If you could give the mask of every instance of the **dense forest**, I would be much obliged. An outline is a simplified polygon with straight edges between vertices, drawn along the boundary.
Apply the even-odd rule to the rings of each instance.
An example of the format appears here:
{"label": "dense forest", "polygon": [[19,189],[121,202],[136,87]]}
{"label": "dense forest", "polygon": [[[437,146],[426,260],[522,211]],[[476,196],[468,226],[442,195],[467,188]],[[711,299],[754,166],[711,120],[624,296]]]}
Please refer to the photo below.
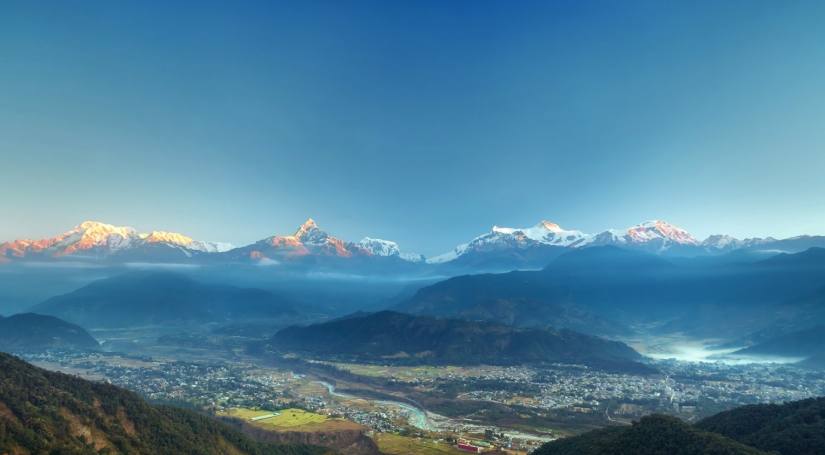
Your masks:
{"label": "dense forest", "polygon": [[674,417],[659,415],[645,416],[629,427],[611,427],[586,433],[580,436],[563,439],[546,444],[536,451],[534,455],[718,455],[765,455],[765,452],[752,448],[720,435],[698,429]]}
{"label": "dense forest", "polygon": [[703,420],[697,424],[697,428],[721,434],[751,446],[767,451],[774,451],[784,455],[812,455],[825,453],[825,398],[798,401],[779,405],[766,404],[746,406],[723,412]]}
{"label": "dense forest", "polygon": [[292,446],[257,443],[229,426],[195,412],[169,407],[154,407],[133,393],[108,384],[87,381],[73,376],[43,370],[7,354],[0,353],[0,454],[193,454],[304,455],[325,453],[323,449],[305,446]]}
{"label": "dense forest", "polygon": [[703,420],[692,426],[672,417],[657,415],[644,417],[629,427],[613,427],[589,432],[579,436],[551,442],[541,447],[535,455],[686,455],[714,454],[723,455],[751,454],[814,455],[825,453],[825,398],[798,401],[779,405],[759,405],[745,406],[721,413]]}

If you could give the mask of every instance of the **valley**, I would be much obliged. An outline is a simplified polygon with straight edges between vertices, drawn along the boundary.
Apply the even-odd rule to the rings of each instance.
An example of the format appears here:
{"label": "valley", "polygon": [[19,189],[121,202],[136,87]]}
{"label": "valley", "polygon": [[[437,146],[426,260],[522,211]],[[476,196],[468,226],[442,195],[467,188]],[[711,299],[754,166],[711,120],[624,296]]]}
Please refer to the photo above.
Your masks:
{"label": "valley", "polygon": [[[715,257],[673,259],[643,251],[604,245],[564,251],[542,270],[463,275],[447,279],[322,277],[239,266],[206,265],[169,270],[156,266],[133,270],[111,265],[86,271],[72,270],[72,276],[90,278],[74,290],[47,298],[29,309],[46,315],[23,313],[0,320],[16,329],[5,333],[8,349],[40,367],[126,388],[153,403],[192,409],[265,443],[318,446],[345,454],[460,453],[460,447],[525,455],[549,443],[603,428],[623,428],[650,414],[668,415],[690,424],[726,410],[763,403],[787,403],[825,395],[825,371],[811,363],[819,351],[816,328],[795,330],[825,318],[818,302],[823,269],[808,264],[819,257],[816,249],[766,260],[759,258],[733,265]],[[43,276],[62,276],[62,267],[38,272]],[[13,274],[30,267],[24,264],[6,265]],[[711,336],[721,326],[728,327],[725,336]],[[314,228],[307,230],[327,242]]]}
{"label": "valley", "polygon": [[754,0],[670,2],[643,0],[456,1],[296,0],[261,1],[3,0],[0,11],[0,455],[825,455],[825,128],[825,2]]}
{"label": "valley", "polygon": [[[25,355],[26,359],[44,367],[111,383],[134,391],[153,402],[173,404],[201,410],[220,418],[233,418],[266,431],[332,433],[343,431],[362,431],[381,447],[418,444],[431,453],[450,453],[458,439],[477,440],[519,454],[536,448],[544,442],[605,426],[626,425],[644,415],[663,412],[690,422],[741,405],[769,402],[778,403],[825,395],[825,373],[774,363],[731,364],[692,360],[650,360],[655,373],[639,374],[605,371],[574,364],[557,364],[537,366],[451,365],[410,365],[387,363],[348,363],[268,356],[247,352],[237,337],[208,335],[212,343],[155,344],[150,332],[143,332],[138,346],[120,343],[119,347],[132,346],[132,352],[57,352]],[[290,413],[290,408],[311,417],[281,423],[282,417],[256,422],[250,419],[260,415]],[[95,333],[101,340],[136,337],[134,329],[120,334],[110,329]]]}
{"label": "valley", "polygon": [[[821,351],[816,324],[825,321],[821,306],[822,254],[818,248],[766,258],[741,245],[733,262],[723,253],[709,253],[684,231],[663,223],[642,225],[611,241],[561,230],[550,222],[525,230],[496,228],[450,260],[426,261],[400,255],[397,246],[374,239],[362,244],[342,242],[307,221],[293,236],[276,236],[254,247],[282,260],[295,261],[282,268],[245,263],[228,252],[204,251],[192,255],[187,265],[112,263],[120,254],[154,254],[159,246],[137,239],[90,268],[68,267],[58,260],[47,268],[22,260],[0,266],[0,283],[36,301],[23,312],[0,320],[12,328],[0,336],[8,350],[41,367],[132,390],[151,403],[192,409],[263,443],[321,447],[344,454],[457,453],[467,449],[516,454],[532,453],[547,443],[605,428],[619,430],[651,415],[667,415],[691,425],[725,410],[763,403],[786,403],[825,395],[825,371],[816,364]],[[502,251],[540,250],[526,257],[550,261],[541,269],[481,274],[500,259]],[[49,293],[18,277],[57,283],[62,293]],[[699,256],[671,256],[675,251],[701,252]],[[366,254],[363,244],[388,257]],[[154,236],[162,244],[175,236]]]}

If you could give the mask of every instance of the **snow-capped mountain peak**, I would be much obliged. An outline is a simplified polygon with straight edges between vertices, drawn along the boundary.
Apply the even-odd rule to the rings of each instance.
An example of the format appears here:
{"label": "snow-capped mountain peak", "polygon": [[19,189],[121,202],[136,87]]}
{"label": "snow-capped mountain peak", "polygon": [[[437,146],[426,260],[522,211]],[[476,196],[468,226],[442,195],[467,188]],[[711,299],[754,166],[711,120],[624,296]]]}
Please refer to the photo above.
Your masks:
{"label": "snow-capped mountain peak", "polygon": [[54,237],[36,240],[17,240],[0,244],[0,257],[25,258],[29,256],[46,258],[78,255],[82,256],[107,257],[127,251],[135,251],[149,245],[165,245],[181,249],[188,258],[189,254],[186,250],[209,252],[227,251],[232,245],[197,241],[182,234],[164,231],[152,231],[148,233],[138,233],[134,228],[126,226],[117,226],[97,221],[84,221],[70,230]]}
{"label": "snow-capped mountain peak", "polygon": [[[320,229],[312,218],[308,218],[292,235],[283,236],[277,235],[261,241],[270,246],[274,255],[286,255],[292,257],[306,256],[316,254],[328,256],[350,257],[358,251],[353,251],[352,244],[332,236]],[[266,255],[259,251],[259,255]]]}
{"label": "snow-capped mountain peak", "polygon": [[314,219],[310,217],[303,224],[299,226],[295,234],[296,237],[300,237],[305,234],[314,230],[319,229]]}
{"label": "snow-capped mountain peak", "polygon": [[429,259],[429,263],[439,263],[448,262],[470,252],[480,252],[509,249],[510,248],[523,249],[540,246],[575,247],[585,242],[590,236],[577,230],[565,230],[555,223],[544,220],[533,226],[526,228],[512,228],[497,226],[493,226],[489,232],[481,235],[449,252]]}
{"label": "snow-capped mountain peak", "polygon": [[536,226],[540,226],[547,230],[551,232],[561,232],[564,230],[557,224],[546,220],[543,220]]}
{"label": "snow-capped mountain peak", "polygon": [[724,250],[738,247],[743,241],[729,235],[719,234],[708,236],[701,244],[703,247],[711,249]]}
{"label": "snow-capped mountain peak", "polygon": [[296,231],[292,236],[302,242],[318,245],[324,244],[331,238],[325,231],[321,230],[312,218],[308,218]]}
{"label": "snow-capped mountain peak", "polygon": [[282,258],[291,259],[308,256],[330,256],[344,258],[364,256],[376,256],[397,257],[410,261],[417,262],[421,260],[419,255],[403,253],[395,242],[367,237],[356,243],[343,240],[333,236],[322,230],[312,218],[308,218],[292,235],[283,236],[275,235],[242,249],[247,252],[246,256],[259,260],[263,258],[277,260]]}
{"label": "snow-capped mountain peak", "polygon": [[359,246],[373,255],[378,256],[399,256],[401,253],[399,246],[396,242],[381,239],[365,237],[358,242]]}
{"label": "snow-capped mountain peak", "polygon": [[147,234],[141,234],[139,238],[148,243],[167,243],[186,247],[190,245],[194,242],[192,238],[179,233],[163,231],[153,231]]}
{"label": "snow-capped mountain peak", "polygon": [[627,229],[626,239],[631,243],[646,243],[655,240],[662,240],[684,245],[698,245],[701,243],[696,239],[687,231],[679,227],[662,220],[650,220]]}
{"label": "snow-capped mountain peak", "polygon": [[742,248],[750,248],[773,242],[779,242],[776,238],[771,237],[738,239],[729,235],[718,234],[712,235],[705,239],[701,244],[702,247],[709,251],[721,252],[734,250]]}
{"label": "snow-capped mountain peak", "polygon": [[138,234],[133,228],[124,226],[116,226],[96,221],[84,221],[73,229],[53,238],[41,240],[47,245],[45,249],[53,249],[56,256],[75,254],[82,251],[100,248],[115,251],[129,246]]}
{"label": "snow-capped mountain peak", "polygon": [[[205,259],[209,253],[229,253],[211,256],[210,260],[236,260],[281,263],[307,257],[308,263],[327,264],[345,264],[338,259],[359,258],[358,264],[370,257],[384,257],[397,258],[412,262],[445,263],[467,255],[461,265],[491,264],[495,267],[518,267],[527,263],[534,268],[543,267],[549,259],[564,252],[561,248],[581,248],[590,246],[613,245],[659,254],[688,256],[704,254],[719,254],[740,249],[755,251],[795,251],[813,246],[825,246],[825,236],[802,236],[778,240],[772,237],[739,239],[728,235],[712,235],[700,242],[686,230],[662,220],[649,220],[622,230],[607,230],[594,234],[566,229],[553,221],[543,220],[530,227],[514,228],[495,225],[487,232],[459,245],[447,253],[427,259],[421,255],[404,252],[396,242],[366,236],[358,242],[345,241],[322,230],[313,218],[309,218],[290,235],[272,236],[240,248],[233,248],[230,244],[199,241],[181,233],[158,230],[140,233],[133,228],[89,220],[53,237],[38,239],[23,239],[0,243],[0,262],[25,261],[43,261],[56,259],[117,261],[122,262],[156,262]],[[328,258],[325,263],[320,257]]]}
{"label": "snow-capped mountain peak", "polygon": [[365,237],[356,244],[363,250],[374,256],[389,257],[396,257],[411,262],[422,262],[426,260],[422,255],[414,253],[403,252],[397,243],[392,241],[367,237]]}
{"label": "snow-capped mountain peak", "polygon": [[151,231],[150,233],[144,234],[138,234],[141,241],[148,244],[163,244],[183,247],[192,250],[204,252],[224,252],[233,248],[233,244],[221,242],[208,242],[195,240],[188,236],[176,232],[158,231]]}
{"label": "snow-capped mountain peak", "polygon": [[566,230],[562,228],[557,224],[544,220],[533,226],[528,228],[513,228],[493,226],[490,232],[482,235],[473,240],[470,244],[478,241],[487,242],[496,236],[526,239],[541,243],[556,245],[570,246],[581,241],[587,237],[587,235],[577,230]]}

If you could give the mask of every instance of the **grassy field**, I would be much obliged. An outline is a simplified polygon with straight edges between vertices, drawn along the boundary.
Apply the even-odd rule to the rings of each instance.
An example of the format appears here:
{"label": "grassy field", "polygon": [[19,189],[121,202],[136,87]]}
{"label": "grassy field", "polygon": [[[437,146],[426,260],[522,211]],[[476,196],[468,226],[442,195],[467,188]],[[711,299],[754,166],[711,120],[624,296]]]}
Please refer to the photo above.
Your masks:
{"label": "grassy field", "polygon": [[273,417],[256,421],[253,423],[260,426],[265,426],[281,428],[289,428],[302,426],[315,423],[322,423],[328,420],[328,417],[303,410],[291,408],[275,411],[256,410],[243,408],[234,408],[227,411],[226,415],[249,421],[253,418],[270,414],[279,414]]}
{"label": "grassy field", "polygon": [[466,454],[466,453],[445,442],[437,442],[430,440],[408,437],[387,433],[376,433],[374,438],[379,447],[380,451],[385,454],[394,455],[420,454],[425,455],[449,455]]}
{"label": "grassy field", "polygon": [[[275,411],[258,410],[243,408],[232,408],[221,414],[223,415],[240,419],[254,426],[275,431],[329,431],[361,428],[358,424],[342,419],[331,419],[324,415],[314,413],[299,409],[292,408]],[[255,417],[264,416],[270,414],[279,414],[273,417],[255,421],[250,420]]]}

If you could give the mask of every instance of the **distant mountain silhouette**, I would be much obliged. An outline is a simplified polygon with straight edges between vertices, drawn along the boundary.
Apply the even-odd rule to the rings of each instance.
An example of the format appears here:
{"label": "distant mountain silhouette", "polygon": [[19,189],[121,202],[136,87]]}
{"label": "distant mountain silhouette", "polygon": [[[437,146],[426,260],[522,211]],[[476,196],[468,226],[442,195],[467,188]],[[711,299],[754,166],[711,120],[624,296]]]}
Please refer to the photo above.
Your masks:
{"label": "distant mountain silhouette", "polygon": [[788,266],[797,268],[804,267],[812,267],[825,268],[825,248],[821,247],[812,247],[804,251],[792,254],[786,253],[782,253],[765,259],[759,262],[762,266]]}
{"label": "distant mountain silhouette", "polygon": [[567,330],[533,329],[522,329],[491,323],[417,316],[387,311],[367,315],[344,318],[305,327],[292,327],[279,331],[271,340],[271,346],[283,352],[297,352],[316,357],[419,364],[517,364],[558,362],[579,363],[609,367],[629,367],[648,370],[635,363],[643,358],[624,343],[609,341]]}
{"label": "distant mountain silhouette", "polygon": [[673,268],[673,264],[667,260],[646,252],[613,246],[600,246],[581,249],[567,252],[548,264],[544,269],[550,273],[593,271],[595,270],[621,272],[626,274],[650,269]]}
{"label": "distant mountain silhouette", "polygon": [[785,330],[798,330],[816,323],[825,324],[825,292],[821,289],[825,278],[825,250],[813,249],[800,253],[757,262],[732,262],[726,257],[673,260],[637,250],[606,246],[572,250],[558,257],[543,270],[455,277],[420,289],[415,295],[397,306],[398,310],[415,314],[503,321],[521,326],[553,325],[605,336],[620,334],[623,326],[656,321],[661,330],[686,332],[701,336],[717,333],[722,326],[729,333],[745,334],[781,323],[786,325]]}
{"label": "distant mountain silhouette", "polygon": [[821,354],[825,354],[825,326],[820,325],[811,328],[782,335],[770,339],[750,347],[738,351],[734,354],[779,356],[794,357],[809,357]]}
{"label": "distant mountain silhouette", "polygon": [[413,297],[397,306],[399,311],[422,315],[492,321],[525,327],[538,327],[547,326],[570,329],[586,333],[604,335],[616,335],[628,333],[628,329],[617,323],[599,316],[585,307],[571,302],[568,288],[543,280],[543,275],[536,272],[511,272],[504,274],[469,275],[452,278],[421,289]]}
{"label": "distant mountain silhouette", "polygon": [[287,300],[268,291],[202,283],[181,274],[166,272],[134,272],[97,281],[67,294],[51,298],[32,308],[34,312],[53,315],[89,328],[104,327],[132,327],[141,325],[206,323],[213,322],[220,323],[247,319],[278,318],[296,315],[296,311]]}
{"label": "distant mountain silhouette", "polygon": [[451,275],[458,273],[469,273],[482,271],[489,272],[505,272],[515,270],[539,270],[556,258],[571,250],[567,247],[539,244],[534,244],[518,248],[512,247],[506,247],[498,249],[482,250],[470,250],[447,262],[433,264],[439,270]]}
{"label": "distant mountain silhouette", "polygon": [[55,317],[30,313],[23,313],[4,318],[0,315],[0,350],[15,352],[36,352],[48,349],[75,350],[84,350],[97,349],[99,345],[93,337],[81,327],[67,322]]}

